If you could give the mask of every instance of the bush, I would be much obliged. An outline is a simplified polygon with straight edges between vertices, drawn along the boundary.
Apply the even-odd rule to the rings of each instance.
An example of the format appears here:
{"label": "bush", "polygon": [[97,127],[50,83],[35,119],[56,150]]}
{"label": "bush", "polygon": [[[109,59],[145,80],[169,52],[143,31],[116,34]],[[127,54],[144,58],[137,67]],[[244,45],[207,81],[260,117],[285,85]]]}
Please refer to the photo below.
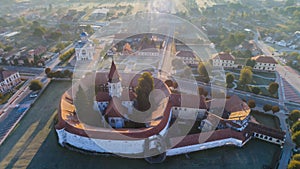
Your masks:
{"label": "bush", "polygon": [[277,92],[279,87],[278,83],[274,82],[271,82],[269,85],[269,86],[268,90],[271,95],[273,95]]}
{"label": "bush", "polygon": [[234,77],[231,73],[227,73],[226,76],[226,81],[227,85],[230,84],[232,84],[234,81]]}
{"label": "bush", "polygon": [[50,68],[46,68],[45,70],[45,74],[48,75],[51,71],[51,69]]}
{"label": "bush", "polygon": [[296,161],[300,161],[300,154],[297,154],[293,155],[292,159]]}
{"label": "bush", "polygon": [[299,169],[300,167],[300,162],[295,160],[291,160],[288,166],[288,169]]}
{"label": "bush", "polygon": [[260,88],[258,87],[252,87],[252,92],[255,94],[259,94],[260,92]]}
{"label": "bush", "polygon": [[293,142],[297,145],[298,148],[300,145],[300,131],[293,133],[292,138]]}
{"label": "bush", "polygon": [[280,110],[281,109],[277,106],[272,106],[272,112],[275,113],[279,112]]}
{"label": "bush", "polygon": [[30,82],[29,89],[33,91],[37,91],[41,89],[42,89],[43,85],[41,81],[37,80],[33,80]]}
{"label": "bush", "polygon": [[165,83],[168,87],[173,87],[173,81],[171,80],[166,80]]}
{"label": "bush", "polygon": [[289,115],[289,119],[294,123],[294,122],[298,121],[298,120],[300,117],[300,111],[298,110],[294,110],[292,111],[291,111]]}
{"label": "bush", "polygon": [[255,108],[256,106],[255,100],[249,100],[248,102],[248,106],[251,108]]}
{"label": "bush", "polygon": [[292,132],[295,133],[299,131],[300,131],[300,121],[298,121],[294,123],[291,128]]}
{"label": "bush", "polygon": [[263,108],[264,111],[266,112],[272,110],[272,106],[268,104],[265,104]]}
{"label": "bush", "polygon": [[73,48],[71,49],[59,56],[59,58],[61,61],[65,61],[69,59],[75,52],[75,49]]}

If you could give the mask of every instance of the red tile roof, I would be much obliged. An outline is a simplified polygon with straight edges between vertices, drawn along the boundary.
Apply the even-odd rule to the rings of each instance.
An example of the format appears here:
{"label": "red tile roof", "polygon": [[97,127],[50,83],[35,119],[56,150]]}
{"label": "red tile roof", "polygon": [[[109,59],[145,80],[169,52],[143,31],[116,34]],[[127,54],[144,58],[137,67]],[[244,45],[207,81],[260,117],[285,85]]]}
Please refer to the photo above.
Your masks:
{"label": "red tile roof", "polygon": [[120,76],[118,72],[115,64],[113,60],[112,62],[109,74],[108,75],[108,81],[111,83],[115,83],[120,81]]}
{"label": "red tile roof", "polygon": [[5,79],[14,74],[18,72],[15,71],[3,71],[2,74],[4,79]]}
{"label": "red tile roof", "polygon": [[202,109],[207,109],[207,105],[205,101],[205,97],[201,95],[202,96],[195,95],[177,94],[171,94],[170,97],[170,102],[171,102],[173,106],[182,107]]}
{"label": "red tile roof", "polygon": [[269,56],[261,55],[257,55],[259,56],[252,57],[251,59],[256,61],[257,62],[264,63],[277,64],[277,62],[273,57]]}
{"label": "red tile roof", "polygon": [[229,99],[226,100],[225,109],[226,111],[231,112],[236,112],[246,110],[250,109],[249,108],[249,106],[244,102],[236,95],[231,96]]}
{"label": "red tile roof", "polygon": [[0,71],[0,81],[2,81],[9,77],[10,76],[18,72],[14,71],[10,71],[2,69]]}
{"label": "red tile roof", "polygon": [[176,54],[177,57],[184,57],[195,58],[195,56],[193,52],[191,51],[178,51]]}
{"label": "red tile roof", "polygon": [[126,117],[123,115],[128,114],[128,110],[122,105],[122,101],[118,98],[117,97],[113,97],[110,101],[106,110],[105,111],[105,116],[110,117]]}
{"label": "red tile roof", "polygon": [[235,58],[232,54],[224,52],[221,52],[217,54],[212,57],[212,59],[229,60],[235,60]]}

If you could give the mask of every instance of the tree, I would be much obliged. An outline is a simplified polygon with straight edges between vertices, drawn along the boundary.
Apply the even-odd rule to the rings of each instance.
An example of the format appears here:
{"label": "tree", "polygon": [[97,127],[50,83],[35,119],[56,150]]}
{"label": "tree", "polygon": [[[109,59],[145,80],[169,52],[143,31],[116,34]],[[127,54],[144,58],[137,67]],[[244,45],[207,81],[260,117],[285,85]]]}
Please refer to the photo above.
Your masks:
{"label": "tree", "polygon": [[35,28],[39,28],[41,26],[39,22],[37,21],[33,21],[31,25],[30,29],[34,30]]}
{"label": "tree", "polygon": [[56,41],[60,39],[62,35],[63,34],[59,31],[53,31],[55,32],[51,32],[49,37],[51,38],[49,39],[52,39]]}
{"label": "tree", "polygon": [[54,72],[54,77],[59,78],[63,78],[64,76],[62,72],[58,70],[59,71]]}
{"label": "tree", "polygon": [[44,36],[45,32],[46,34],[46,29],[42,27],[37,27],[39,28],[35,28],[33,32],[33,36],[38,37],[40,37]]}
{"label": "tree", "polygon": [[288,169],[299,169],[300,167],[300,161],[293,160],[292,159],[288,165]]}
{"label": "tree", "polygon": [[271,82],[269,85],[269,86],[268,90],[271,95],[273,95],[277,92],[279,87],[278,83],[274,82]]}
{"label": "tree", "polygon": [[296,0],[287,0],[285,4],[285,6],[294,6],[296,2],[294,1]]}
{"label": "tree", "polygon": [[248,66],[252,67],[253,69],[254,65],[255,67],[256,61],[251,59],[250,57],[248,60],[247,58],[245,65]]}
{"label": "tree", "polygon": [[66,77],[70,77],[71,72],[67,69],[63,71],[63,76]]}
{"label": "tree", "polygon": [[143,111],[144,111],[148,110],[151,106],[149,99],[149,96],[151,92],[154,88],[154,80],[151,74],[152,73],[146,72],[141,75],[141,76],[138,80],[138,86],[136,87],[137,101],[138,110]]}
{"label": "tree", "polygon": [[240,84],[244,85],[249,84],[252,82],[252,77],[253,73],[252,72],[252,68],[248,66],[244,67],[243,70],[242,68],[240,72],[240,76],[239,80]]}
{"label": "tree", "polygon": [[279,106],[272,106],[272,112],[275,113],[279,112],[280,110]]}
{"label": "tree", "polygon": [[289,119],[294,123],[294,122],[298,121],[298,120],[300,117],[300,110],[295,110],[291,111],[289,115]]}
{"label": "tree", "polygon": [[165,81],[165,84],[169,87],[173,87],[173,81],[168,79],[168,80]]}
{"label": "tree", "polygon": [[266,104],[263,106],[263,110],[266,112],[272,110],[272,106],[268,104]]}
{"label": "tree", "polygon": [[32,80],[30,83],[29,88],[30,90],[35,91],[41,90],[43,86],[42,82],[39,80]]}
{"label": "tree", "polygon": [[203,77],[203,81],[206,83],[208,83],[210,79],[209,78],[209,73],[207,72],[210,72],[212,67],[210,63],[208,62],[200,62],[198,66],[198,73]]}
{"label": "tree", "polygon": [[300,145],[300,131],[297,132],[292,135],[292,139],[293,141],[297,146],[298,148]]}
{"label": "tree", "polygon": [[178,88],[178,83],[177,82],[173,82],[173,88],[176,89]]}
{"label": "tree", "polygon": [[230,73],[227,73],[226,75],[226,79],[227,87],[230,83],[231,85],[234,81],[234,75]]}
{"label": "tree", "polygon": [[94,29],[90,26],[92,25],[86,25],[84,28],[85,31],[89,34],[93,34],[94,33]]}
{"label": "tree", "polygon": [[[300,121],[296,121],[292,126],[291,129],[293,133],[295,133],[299,131],[300,131]],[[299,160],[300,160],[300,159],[299,158]]]}
{"label": "tree", "polygon": [[300,154],[294,154],[292,158],[293,160],[300,161]]}
{"label": "tree", "polygon": [[206,97],[208,94],[208,92],[204,89],[202,87],[198,87],[198,91],[199,95],[202,95]]}
{"label": "tree", "polygon": [[51,72],[51,68],[46,68],[45,71],[46,76],[47,75]]}
{"label": "tree", "polygon": [[251,108],[255,108],[256,106],[255,100],[249,100],[248,102],[248,106]]}
{"label": "tree", "polygon": [[252,92],[255,94],[259,94],[260,92],[260,88],[258,87],[252,87]]}

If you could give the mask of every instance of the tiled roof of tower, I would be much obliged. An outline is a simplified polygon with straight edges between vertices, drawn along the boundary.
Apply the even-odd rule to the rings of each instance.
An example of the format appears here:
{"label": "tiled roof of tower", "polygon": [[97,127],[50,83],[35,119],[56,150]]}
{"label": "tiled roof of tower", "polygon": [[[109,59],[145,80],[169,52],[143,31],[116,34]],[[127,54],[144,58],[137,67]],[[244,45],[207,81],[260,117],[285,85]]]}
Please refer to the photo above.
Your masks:
{"label": "tiled roof of tower", "polygon": [[108,75],[108,79],[110,83],[115,83],[120,81],[120,76],[118,72],[115,64],[113,60],[112,62],[109,74]]}
{"label": "tiled roof of tower", "polygon": [[259,55],[254,57],[253,57],[250,59],[257,61],[255,62],[266,63],[277,64],[276,60],[272,57],[271,56]]}
{"label": "tiled roof of tower", "polygon": [[89,35],[85,32],[82,32],[80,35],[80,37],[85,37]]}
{"label": "tiled roof of tower", "polygon": [[217,54],[212,57],[212,59],[218,59],[219,58],[221,60],[235,60],[235,58],[232,54],[224,52],[221,52]]}

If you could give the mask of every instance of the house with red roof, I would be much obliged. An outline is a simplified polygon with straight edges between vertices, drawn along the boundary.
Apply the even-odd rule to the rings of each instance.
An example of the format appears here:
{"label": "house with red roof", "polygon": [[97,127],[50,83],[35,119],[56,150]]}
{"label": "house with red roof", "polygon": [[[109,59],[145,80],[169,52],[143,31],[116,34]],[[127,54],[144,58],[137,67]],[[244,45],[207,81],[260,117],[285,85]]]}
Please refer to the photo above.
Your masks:
{"label": "house with red roof", "polygon": [[235,64],[235,58],[232,54],[225,52],[221,52],[216,54],[212,57],[213,66],[216,67],[231,68],[235,68],[239,65]]}
{"label": "house with red roof", "polygon": [[257,55],[259,56],[252,57],[251,60],[255,60],[256,63],[254,67],[253,68],[254,70],[267,71],[275,71],[277,62],[273,57],[269,56],[261,55]]}
{"label": "house with red roof", "polygon": [[183,63],[187,64],[188,65],[197,65],[199,64],[199,60],[201,60],[197,58],[194,52],[190,50],[185,50],[187,51],[181,50],[183,51],[177,51],[176,53],[176,57],[183,61]]}

